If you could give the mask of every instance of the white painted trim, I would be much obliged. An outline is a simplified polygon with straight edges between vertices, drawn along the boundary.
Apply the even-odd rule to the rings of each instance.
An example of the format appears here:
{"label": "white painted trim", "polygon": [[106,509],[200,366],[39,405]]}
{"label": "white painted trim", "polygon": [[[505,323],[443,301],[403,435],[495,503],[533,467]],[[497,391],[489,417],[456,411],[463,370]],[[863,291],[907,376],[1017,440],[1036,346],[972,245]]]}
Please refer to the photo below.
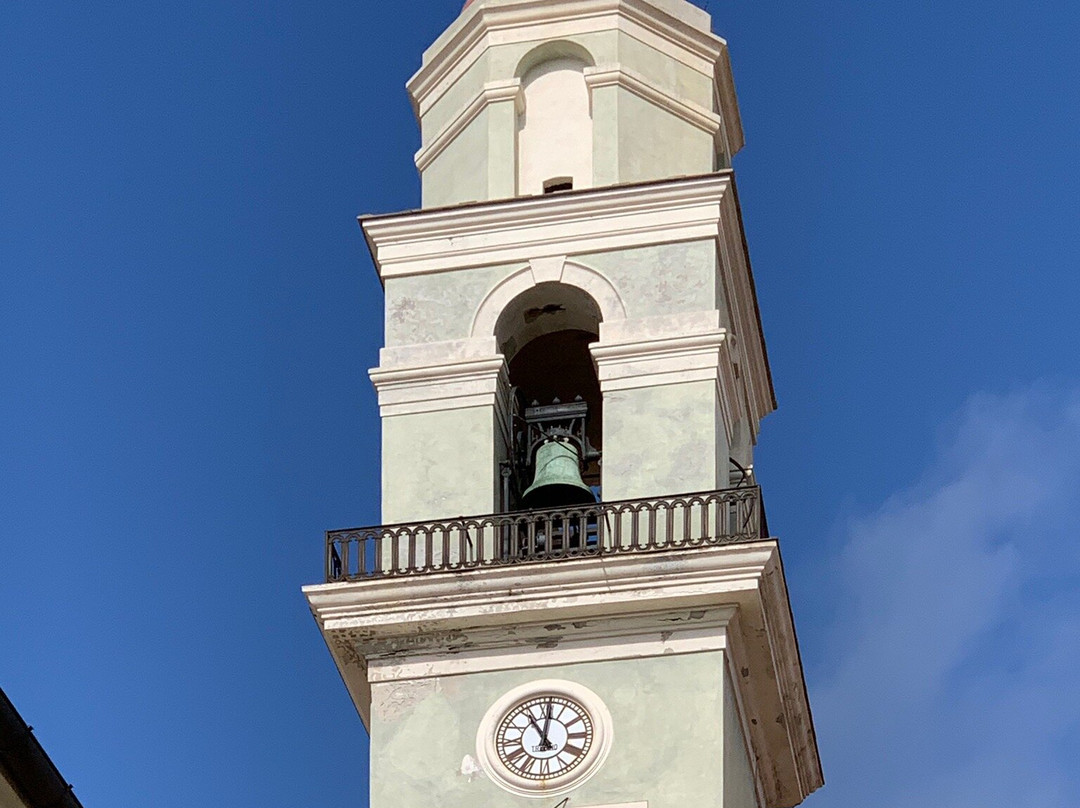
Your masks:
{"label": "white painted trim", "polygon": [[727,650],[726,627],[737,613],[731,606],[711,610],[699,620],[681,625],[660,622],[660,618],[670,615],[637,615],[625,618],[594,620],[580,628],[568,623],[553,631],[551,623],[519,626],[514,630],[519,643],[509,648],[502,629],[464,630],[455,642],[468,641],[471,654],[447,656],[437,641],[427,646],[410,646],[406,657],[396,645],[385,658],[370,656],[368,664],[368,679],[371,683],[573,664],[577,663],[634,659],[667,655],[680,655]]}
{"label": "white painted trim", "polygon": [[714,73],[715,105],[722,113],[723,129],[722,136],[728,158],[739,152],[745,144],[745,135],[742,125],[741,116],[736,95],[729,51],[726,46],[716,63]]}
{"label": "white painted trim", "polygon": [[725,329],[712,333],[669,338],[633,343],[608,345],[596,343],[589,347],[597,366],[599,379],[603,393],[621,390],[634,389],[696,381],[710,381],[720,384],[721,348],[728,336]]}
{"label": "white painted trim", "polygon": [[505,363],[501,355],[489,358],[427,367],[377,368],[368,372],[377,392],[381,416],[385,417],[483,406],[498,406],[499,395],[505,387]]}
{"label": "white painted trim", "polygon": [[[484,715],[476,734],[476,749],[478,762],[493,782],[508,792],[525,797],[558,797],[581,785],[596,773],[609,754],[614,739],[614,724],[609,710],[601,698],[590,689],[578,683],[565,680],[548,679],[531,682],[512,689],[497,700]],[[593,731],[592,743],[581,764],[570,772],[539,782],[517,776],[500,764],[496,747],[496,737],[499,724],[508,712],[525,700],[550,694],[565,696],[580,705],[589,717]]]}
{"label": "white painted trim", "polygon": [[493,336],[485,338],[474,338],[427,343],[383,347],[379,352],[380,369],[431,368],[443,365],[452,365],[471,360],[491,360],[498,354],[497,345]]}
{"label": "white painted trim", "polygon": [[386,632],[396,635],[424,629],[427,620],[436,620],[446,629],[508,624],[522,620],[514,615],[532,615],[534,620],[557,621],[575,615],[608,616],[664,609],[737,603],[742,593],[757,593],[760,578],[777,557],[776,543],[771,540],[684,552],[664,552],[566,560],[553,563],[484,568],[466,576],[446,572],[403,579],[388,577],[349,583],[322,584],[303,588],[324,631],[361,630],[371,638]]}
{"label": "white painted trim", "polygon": [[616,321],[606,321],[600,324],[600,344],[613,345],[639,343],[697,334],[717,333],[721,331],[721,311],[714,309],[695,312],[677,312],[640,318],[632,318]]}
{"label": "white painted trim", "polygon": [[568,257],[564,255],[550,257],[534,258],[530,262],[534,286],[546,282],[561,282],[567,258]]}
{"label": "white painted trim", "polygon": [[714,239],[720,235],[721,205],[730,203],[732,179],[727,172],[664,182],[604,188],[360,219],[382,279],[490,265],[527,262],[538,256],[583,254],[677,242]]}
{"label": "white painted trim", "polygon": [[371,683],[499,671],[567,665],[587,662],[635,659],[658,656],[662,654],[679,655],[725,650],[723,641],[710,631],[703,629],[696,631],[686,631],[668,641],[661,641],[654,637],[637,641],[604,642],[593,639],[585,640],[571,640],[561,643],[557,651],[542,649],[520,649],[505,652],[481,651],[461,659],[443,659],[419,657],[410,662],[369,660],[368,679]]}
{"label": "white painted trim", "polygon": [[479,338],[494,335],[496,325],[499,317],[512,300],[537,284],[532,267],[526,267],[512,273],[494,286],[483,299],[475,312],[470,330],[471,338]]}
{"label": "white painted trim", "polygon": [[618,29],[693,69],[711,78],[726,47],[725,41],[710,32],[708,15],[691,12],[691,17],[680,19],[665,12],[646,0],[519,0],[490,5],[478,3],[464,12],[424,54],[423,65],[406,84],[419,117],[423,117],[489,48],[498,45],[559,39],[590,33]]}
{"label": "white painted trim", "polygon": [[728,442],[734,441],[734,427],[743,405],[733,368],[734,336],[719,326],[721,312],[714,310],[601,324],[601,340],[590,347],[597,369],[602,391],[606,394],[617,391],[702,381],[715,382],[719,399],[723,404],[720,409]]}
{"label": "white painted trim", "polygon": [[642,75],[616,64],[589,67],[584,70],[586,84],[591,91],[602,87],[615,86],[626,90],[710,135],[716,138],[722,127],[722,118],[714,112],[691,102],[684,101],[651,83]]}
{"label": "white painted trim", "polygon": [[603,321],[617,321],[626,318],[625,304],[615,285],[601,272],[580,262],[571,260],[566,262],[561,279],[562,283],[582,289],[598,304]]}
{"label": "white painted trim", "polygon": [[559,282],[581,289],[595,301],[600,309],[602,319],[615,321],[625,318],[625,305],[616,288],[606,276],[596,270],[579,263],[559,258],[548,264],[534,260],[528,266],[510,274],[491,289],[477,308],[470,331],[471,338],[479,340],[493,335],[499,318],[508,304],[521,294],[542,282],[539,278],[555,278],[556,272]]}
{"label": "white painted trim", "polygon": [[396,383],[405,383],[439,381],[477,376],[496,375],[502,367],[503,361],[501,355],[489,358],[474,360],[447,365],[428,367],[391,368],[387,369],[377,368],[370,371],[370,375],[377,388],[385,388]]}
{"label": "white painted trim", "polygon": [[417,168],[422,172],[491,104],[506,101],[513,101],[518,108],[523,103],[521,79],[514,78],[510,80],[487,82],[478,95],[467,104],[433,137],[415,155],[414,160]]}

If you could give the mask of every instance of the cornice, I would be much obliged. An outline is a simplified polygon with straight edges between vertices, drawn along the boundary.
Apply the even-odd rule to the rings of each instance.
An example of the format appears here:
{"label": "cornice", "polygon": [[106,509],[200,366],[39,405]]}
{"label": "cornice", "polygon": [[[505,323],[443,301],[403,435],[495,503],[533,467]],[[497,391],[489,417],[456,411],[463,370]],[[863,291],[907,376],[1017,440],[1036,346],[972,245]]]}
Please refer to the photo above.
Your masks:
{"label": "cornice", "polygon": [[727,200],[733,181],[729,171],[695,177],[625,185],[382,216],[360,217],[381,279],[512,262],[525,262],[542,255],[571,255],[672,242],[717,238],[721,225],[720,205]]}
{"label": "cornice", "polygon": [[380,368],[373,369],[368,373],[377,389],[386,389],[398,385],[406,386],[411,384],[479,378],[489,378],[497,376],[505,366],[504,358],[500,355],[494,357],[461,361],[450,364],[442,364],[434,366],[384,369]]}
{"label": "cornice", "polygon": [[[665,12],[647,0],[520,0],[513,2],[473,5],[425,52],[422,66],[406,84],[418,116],[423,116],[451,85],[493,44],[544,39],[534,28],[545,24],[560,23],[579,33],[614,27],[605,19],[613,16],[625,18],[631,29],[636,26],[685,52],[689,66],[711,77],[716,64],[726,49],[726,42],[707,30]],[[708,15],[702,15],[702,23],[707,26]],[[515,29],[521,30],[515,38]]]}
{"label": "cornice", "polygon": [[725,47],[714,69],[714,78],[717,95],[717,106],[723,113],[723,133],[730,156],[738,153],[746,142],[737,97],[729,50]]}
{"label": "cornice", "polygon": [[490,105],[498,102],[513,101],[516,106],[520,106],[522,99],[520,78],[512,80],[488,82],[477,95],[459,111],[449,123],[415,154],[414,160],[418,170],[423,171]]}
{"label": "cornice", "polygon": [[645,77],[620,65],[603,65],[584,69],[585,81],[590,91],[607,86],[616,86],[628,91],[666,111],[682,120],[714,137],[721,131],[722,123],[721,117],[712,111],[691,102],[684,101],[651,83]]}
{"label": "cornice", "polygon": [[726,329],[718,327],[706,333],[607,344],[602,341],[589,347],[596,363],[601,388],[605,393],[680,383],[708,381],[716,384],[722,401],[728,403],[720,409],[728,441],[734,440],[735,407],[739,406],[740,399],[731,361],[733,336]]}
{"label": "cornice", "polygon": [[784,711],[783,715],[787,734],[790,739],[798,788],[781,800],[785,804],[796,805],[806,795],[821,787],[825,783],[801,661],[801,657],[781,558],[778,554],[776,563],[763,578],[761,593],[762,612],[766,627],[766,634],[772,643],[772,654],[781,668],[776,679]]}
{"label": "cornice", "polygon": [[[512,636],[503,625],[437,632],[414,637],[387,637],[364,642],[370,681],[392,681],[582,662],[727,650],[724,628],[736,617],[737,609],[731,605],[682,612],[684,619],[673,619],[671,610],[665,611],[558,621],[546,616],[534,622],[514,623]],[[469,655],[456,653],[462,646],[468,647]]]}
{"label": "cornice", "polygon": [[592,354],[599,364],[604,365],[625,361],[634,361],[651,358],[692,356],[697,355],[703,351],[715,352],[729,338],[726,329],[720,328],[712,332],[612,344],[594,343],[591,347]]}
{"label": "cornice", "polygon": [[494,357],[461,361],[433,366],[394,368],[377,368],[368,372],[377,392],[381,417],[386,417],[480,406],[495,406],[501,410],[505,407],[504,398],[509,385],[506,375],[506,364],[501,354]]}
{"label": "cornice", "polygon": [[371,638],[428,631],[437,620],[443,628],[472,627],[506,624],[512,614],[542,614],[553,619],[567,611],[603,614],[641,611],[641,594],[647,590],[651,602],[675,599],[690,605],[708,602],[720,593],[756,592],[757,582],[778,553],[776,543],[770,540],[694,551],[635,554],[566,560],[555,563],[486,568],[467,572],[439,573],[409,578],[406,591],[404,578],[374,579],[351,583],[308,586],[304,590],[317,620],[324,631],[355,630]]}
{"label": "cornice", "polygon": [[601,343],[591,344],[590,349],[597,366],[601,389],[606,392],[696,381],[712,381],[720,384],[721,350],[728,338],[726,330],[720,328],[717,332],[610,345]]}

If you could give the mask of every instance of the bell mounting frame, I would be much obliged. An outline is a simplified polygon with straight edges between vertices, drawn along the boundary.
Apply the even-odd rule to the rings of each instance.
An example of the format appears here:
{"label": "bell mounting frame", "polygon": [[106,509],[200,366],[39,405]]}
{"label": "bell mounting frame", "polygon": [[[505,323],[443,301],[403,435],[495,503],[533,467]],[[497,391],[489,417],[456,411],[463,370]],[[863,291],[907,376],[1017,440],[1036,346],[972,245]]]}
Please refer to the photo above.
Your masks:
{"label": "bell mounting frame", "polygon": [[[510,510],[513,502],[519,502],[524,489],[533,478],[534,465],[537,449],[543,444],[553,440],[571,441],[577,450],[582,469],[595,460],[600,460],[602,452],[593,447],[587,436],[589,406],[579,395],[574,401],[564,403],[557,398],[550,404],[540,405],[537,401],[527,407],[517,406],[514,418],[513,443],[510,459],[502,463],[502,474],[504,482],[503,509]],[[515,394],[515,403],[520,401]]]}

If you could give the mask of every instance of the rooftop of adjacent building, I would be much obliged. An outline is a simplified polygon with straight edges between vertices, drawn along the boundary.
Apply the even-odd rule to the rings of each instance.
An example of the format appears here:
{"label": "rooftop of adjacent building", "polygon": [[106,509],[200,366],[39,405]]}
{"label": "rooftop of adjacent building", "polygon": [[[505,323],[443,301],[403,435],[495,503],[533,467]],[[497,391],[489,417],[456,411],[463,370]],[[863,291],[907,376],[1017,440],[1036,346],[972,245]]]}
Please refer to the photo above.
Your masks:
{"label": "rooftop of adjacent building", "polygon": [[0,688],[0,807],[9,808],[82,808],[82,804],[72,791],[72,787],[61,774],[34,734],[33,728],[25,722],[5,693]]}

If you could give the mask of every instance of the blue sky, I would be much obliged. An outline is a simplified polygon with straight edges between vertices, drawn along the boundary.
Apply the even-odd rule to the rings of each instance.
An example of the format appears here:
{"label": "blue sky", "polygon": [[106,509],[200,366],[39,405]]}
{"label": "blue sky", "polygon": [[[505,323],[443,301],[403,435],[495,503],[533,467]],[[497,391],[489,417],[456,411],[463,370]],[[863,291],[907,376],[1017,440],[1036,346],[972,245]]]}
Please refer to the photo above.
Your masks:
{"label": "blue sky", "polygon": [[[416,128],[403,86],[424,49],[458,12],[456,0],[391,3],[354,2],[14,3],[0,19],[0,568],[0,681],[87,806],[364,806],[366,738],[298,590],[320,578],[322,530],[377,521],[378,418],[365,370],[375,364],[381,329],[380,293],[354,215],[416,207]],[[772,527],[783,548],[828,783],[808,806],[1075,806],[1080,799],[1078,520],[1080,505],[1080,368],[1074,322],[1080,303],[1079,6],[1062,1],[750,3],[712,0],[715,29],[730,41],[748,146],[734,161],[780,407],[765,423],[757,458]]]}

